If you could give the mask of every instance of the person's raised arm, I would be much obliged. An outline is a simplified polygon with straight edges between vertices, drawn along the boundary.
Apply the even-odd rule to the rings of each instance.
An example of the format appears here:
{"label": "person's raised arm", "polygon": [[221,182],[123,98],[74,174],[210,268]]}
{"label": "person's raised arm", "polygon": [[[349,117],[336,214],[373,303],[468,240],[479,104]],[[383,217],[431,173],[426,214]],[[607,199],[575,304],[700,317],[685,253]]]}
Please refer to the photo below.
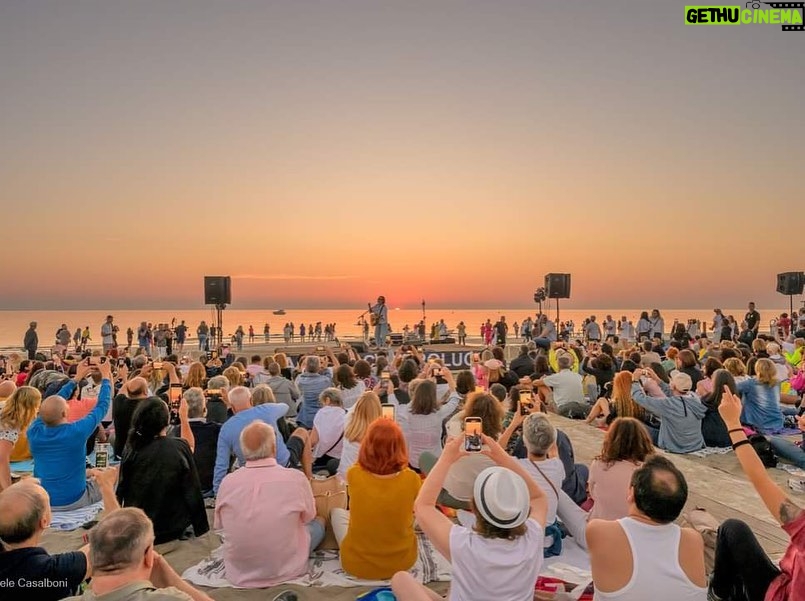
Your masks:
{"label": "person's raised arm", "polygon": [[65,383],[56,394],[61,397],[67,400],[71,398],[79,384],[91,372],[92,368],[84,361],[80,361],[76,368],[76,373],[73,379],[70,380]]}
{"label": "person's raised arm", "polygon": [[[498,440],[499,445],[503,448],[506,449],[513,434],[522,424],[525,418],[520,409],[519,403],[518,406],[511,421]],[[534,408],[538,407],[535,403]]]}
{"label": "person's raised arm", "polygon": [[634,401],[642,407],[658,415],[663,415],[663,409],[667,406],[666,399],[657,399],[646,394],[639,382],[640,372],[643,370],[635,370],[632,375],[632,381],[631,394]]}
{"label": "person's raised arm", "polygon": [[193,432],[189,422],[188,406],[185,398],[183,394],[180,400],[179,410],[180,428],[180,437],[186,441],[190,448],[191,452],[194,452],[195,446],[195,440]]}
{"label": "person's raised arm", "polygon": [[178,374],[176,366],[173,363],[165,361],[163,365],[168,374],[169,380],[170,385],[177,384],[181,384],[181,379]]}
{"label": "person's raised arm", "polygon": [[770,478],[763,464],[749,442],[740,422],[740,417],[742,405],[739,399],[725,385],[724,395],[719,406],[719,412],[729,433],[733,448],[744,472],[773,516],[780,524],[785,525],[800,516],[803,510],[791,501],[787,494]]}
{"label": "person's raised arm", "polygon": [[113,511],[120,508],[118,500],[116,496],[115,486],[117,482],[118,472],[118,467],[110,467],[101,469],[95,468],[88,470],[87,474],[97,483],[102,495],[103,505],[103,516],[107,515]]}
{"label": "person's raised arm", "polygon": [[101,421],[106,414],[111,403],[112,395],[112,377],[110,361],[107,359],[98,365],[97,367],[101,374],[102,380],[96,404],[89,414],[74,423],[75,426],[88,437],[100,425]]}
{"label": "person's raised arm", "polygon": [[330,360],[332,369],[334,370],[339,367],[340,363],[332,348],[327,345],[326,350],[327,355]]}

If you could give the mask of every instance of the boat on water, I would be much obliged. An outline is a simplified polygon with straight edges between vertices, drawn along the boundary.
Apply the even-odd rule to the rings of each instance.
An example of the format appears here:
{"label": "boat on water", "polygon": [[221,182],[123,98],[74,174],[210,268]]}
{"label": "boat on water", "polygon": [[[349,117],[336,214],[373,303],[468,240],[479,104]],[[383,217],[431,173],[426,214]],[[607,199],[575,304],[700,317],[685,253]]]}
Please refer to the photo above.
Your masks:
{"label": "boat on water", "polygon": [[283,309],[280,309],[273,311],[273,315],[276,315],[281,316],[286,314],[286,311]]}

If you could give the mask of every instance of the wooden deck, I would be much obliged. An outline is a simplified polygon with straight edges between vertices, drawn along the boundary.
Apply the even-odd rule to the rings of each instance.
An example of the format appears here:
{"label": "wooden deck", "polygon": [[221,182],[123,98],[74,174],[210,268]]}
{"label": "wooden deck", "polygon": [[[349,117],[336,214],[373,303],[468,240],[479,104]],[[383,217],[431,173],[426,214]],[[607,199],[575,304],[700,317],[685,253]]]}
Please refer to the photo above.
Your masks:
{"label": "wooden deck", "polygon": [[[786,549],[789,538],[772,517],[745,476],[734,454],[712,455],[704,458],[666,453],[685,475],[689,489],[688,508],[703,507],[720,520],[735,518],[742,520],[751,527],[766,552],[774,559],[778,559]],[[576,461],[588,465],[599,452],[604,435],[603,431],[579,421],[552,416],[552,422],[569,436],[574,446]],[[805,495],[791,491],[786,484],[790,475],[782,469],[769,469],[770,476],[789,493],[793,500],[801,505],[805,504]]]}

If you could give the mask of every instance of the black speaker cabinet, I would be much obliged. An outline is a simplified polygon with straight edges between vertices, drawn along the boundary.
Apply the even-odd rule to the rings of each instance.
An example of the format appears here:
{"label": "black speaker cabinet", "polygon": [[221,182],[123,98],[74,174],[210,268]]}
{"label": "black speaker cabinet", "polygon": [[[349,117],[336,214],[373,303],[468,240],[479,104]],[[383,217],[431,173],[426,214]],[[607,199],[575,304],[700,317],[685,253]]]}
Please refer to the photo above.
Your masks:
{"label": "black speaker cabinet", "polygon": [[777,275],[777,292],[786,295],[801,295],[805,286],[805,274],[802,272],[786,272]]}
{"label": "black speaker cabinet", "polygon": [[550,273],[545,276],[545,284],[546,296],[549,298],[570,298],[571,274]]}
{"label": "black speaker cabinet", "polygon": [[212,305],[216,305],[231,304],[231,278],[228,276],[204,276],[204,286],[205,304]]}

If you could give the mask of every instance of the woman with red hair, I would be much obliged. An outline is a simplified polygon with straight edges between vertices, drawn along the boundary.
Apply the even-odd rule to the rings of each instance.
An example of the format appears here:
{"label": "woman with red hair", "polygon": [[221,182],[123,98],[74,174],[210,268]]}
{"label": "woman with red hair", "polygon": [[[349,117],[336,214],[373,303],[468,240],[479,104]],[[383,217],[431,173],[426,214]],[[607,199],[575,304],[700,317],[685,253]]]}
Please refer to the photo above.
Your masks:
{"label": "woman with red hair", "polygon": [[372,422],[362,440],[357,463],[348,470],[346,476],[350,498],[350,510],[332,509],[331,516],[333,530],[340,547],[340,556],[343,569],[355,577],[372,580],[388,579],[398,571],[409,570],[417,559],[417,543],[413,525],[413,505],[421,485],[420,477],[408,467],[408,455],[402,430],[393,420],[382,418]]}

